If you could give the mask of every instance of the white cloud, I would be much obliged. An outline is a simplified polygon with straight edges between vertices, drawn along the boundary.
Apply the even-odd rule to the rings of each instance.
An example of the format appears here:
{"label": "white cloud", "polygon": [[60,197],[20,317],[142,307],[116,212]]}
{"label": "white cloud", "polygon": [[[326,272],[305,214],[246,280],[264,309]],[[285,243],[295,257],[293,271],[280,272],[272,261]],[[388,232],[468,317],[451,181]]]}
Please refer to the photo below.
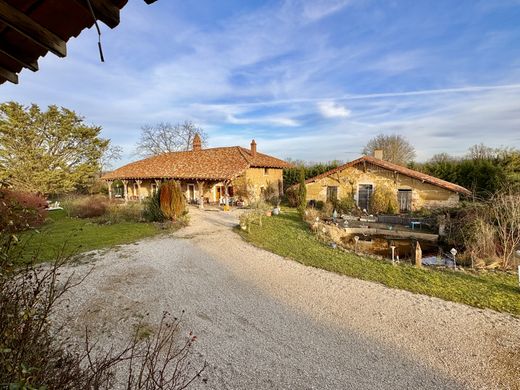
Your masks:
{"label": "white cloud", "polygon": [[332,101],[324,101],[318,103],[318,108],[321,114],[326,118],[345,118],[351,115],[351,111],[344,106],[339,104]]}
{"label": "white cloud", "polygon": [[337,12],[342,9],[352,1],[348,0],[310,0],[305,3],[303,9],[303,14],[305,18],[311,21],[315,21],[323,18]]}
{"label": "white cloud", "polygon": [[288,117],[272,116],[274,115],[264,116],[254,116],[239,118],[233,115],[229,114],[226,117],[227,122],[232,124],[245,125],[253,125],[251,124],[260,125],[275,125],[285,127],[296,127],[300,125],[300,123],[294,119]]}

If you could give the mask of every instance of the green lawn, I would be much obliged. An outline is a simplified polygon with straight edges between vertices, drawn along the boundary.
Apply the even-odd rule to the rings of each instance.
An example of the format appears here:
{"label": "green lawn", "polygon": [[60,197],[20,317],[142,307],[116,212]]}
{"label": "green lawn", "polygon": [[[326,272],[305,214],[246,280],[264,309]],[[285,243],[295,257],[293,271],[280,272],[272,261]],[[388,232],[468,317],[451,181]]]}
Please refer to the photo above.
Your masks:
{"label": "green lawn", "polygon": [[520,290],[516,276],[498,272],[484,272],[478,273],[432,269],[420,269],[405,264],[393,265],[389,262],[360,256],[329,247],[316,239],[294,210],[285,209],[284,214],[263,219],[263,227],[253,225],[250,233],[237,229],[244,239],[258,246],[306,265],[365,280],[377,282],[393,288],[397,288],[462,303],[481,308],[487,308],[520,316]]}
{"label": "green lawn", "polygon": [[73,218],[67,217],[63,210],[49,212],[49,220],[36,231],[26,231],[19,236],[20,242],[19,247],[23,252],[23,260],[30,260],[37,252],[37,261],[45,261],[52,260],[60,251],[66,254],[79,253],[95,249],[110,247],[115,245],[129,243],[145,237],[151,236],[159,232],[158,228],[151,223],[123,222],[111,225],[97,224],[94,220]]}

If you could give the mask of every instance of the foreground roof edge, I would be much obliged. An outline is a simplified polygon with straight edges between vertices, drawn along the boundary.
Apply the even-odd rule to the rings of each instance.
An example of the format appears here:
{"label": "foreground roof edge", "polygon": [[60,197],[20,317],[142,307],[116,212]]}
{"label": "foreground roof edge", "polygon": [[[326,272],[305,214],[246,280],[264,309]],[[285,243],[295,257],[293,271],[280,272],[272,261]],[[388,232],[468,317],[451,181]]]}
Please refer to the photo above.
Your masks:
{"label": "foreground roof edge", "polygon": [[[28,69],[34,72],[38,70],[38,59],[50,52],[60,57],[67,57],[66,43],[69,39],[78,36],[84,29],[89,28],[97,21],[101,21],[110,28],[115,28],[120,22],[120,10],[127,4],[128,0],[72,0],[59,2],[59,9],[55,2],[46,0],[36,2],[28,0],[22,0],[14,2],[0,0],[0,21],[5,27],[0,29],[0,40],[3,44],[0,50],[0,84],[8,81],[18,85],[18,75],[24,69]],[[156,0],[143,0],[148,4],[153,4]],[[94,51],[92,55],[98,55]]]}

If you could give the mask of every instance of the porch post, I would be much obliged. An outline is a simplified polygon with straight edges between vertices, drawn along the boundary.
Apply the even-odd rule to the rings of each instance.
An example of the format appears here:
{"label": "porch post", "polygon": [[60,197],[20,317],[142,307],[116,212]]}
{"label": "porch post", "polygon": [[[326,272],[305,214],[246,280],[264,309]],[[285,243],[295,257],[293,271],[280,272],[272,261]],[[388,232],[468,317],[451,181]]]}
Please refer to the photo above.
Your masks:
{"label": "porch post", "polygon": [[224,184],[224,202],[225,206],[228,206],[229,204],[229,198],[228,187],[229,181],[225,181]]}
{"label": "porch post", "polygon": [[141,195],[141,188],[142,180],[139,179],[135,181],[138,187],[137,188],[138,192],[137,195],[140,202],[142,200]]}
{"label": "porch post", "polygon": [[113,181],[107,181],[108,189],[109,198],[111,201],[112,197],[112,187]]}
{"label": "porch post", "polygon": [[202,181],[196,181],[197,185],[200,199],[199,206],[200,209],[204,209],[204,192],[203,194],[204,188],[204,182]]}
{"label": "porch post", "polygon": [[123,181],[122,179],[123,187],[123,192],[125,203],[128,201],[128,180],[124,179]]}

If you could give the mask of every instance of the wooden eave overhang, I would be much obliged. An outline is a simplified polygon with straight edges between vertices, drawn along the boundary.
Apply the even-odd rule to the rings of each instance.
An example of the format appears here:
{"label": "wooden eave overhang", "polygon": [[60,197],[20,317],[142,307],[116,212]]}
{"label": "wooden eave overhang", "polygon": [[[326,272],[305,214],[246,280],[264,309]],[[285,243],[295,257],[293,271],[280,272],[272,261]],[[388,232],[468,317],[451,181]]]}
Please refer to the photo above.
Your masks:
{"label": "wooden eave overhang", "polygon": [[[66,43],[71,37],[76,37],[86,28],[90,28],[95,21],[89,6],[89,1],[96,19],[104,23],[112,29],[120,23],[120,10],[126,5],[128,0],[0,0],[0,84],[7,81],[17,84],[19,73],[24,69],[35,71],[39,70],[38,59],[50,52],[60,57],[65,57],[67,53]],[[143,0],[149,5],[157,0]]]}

